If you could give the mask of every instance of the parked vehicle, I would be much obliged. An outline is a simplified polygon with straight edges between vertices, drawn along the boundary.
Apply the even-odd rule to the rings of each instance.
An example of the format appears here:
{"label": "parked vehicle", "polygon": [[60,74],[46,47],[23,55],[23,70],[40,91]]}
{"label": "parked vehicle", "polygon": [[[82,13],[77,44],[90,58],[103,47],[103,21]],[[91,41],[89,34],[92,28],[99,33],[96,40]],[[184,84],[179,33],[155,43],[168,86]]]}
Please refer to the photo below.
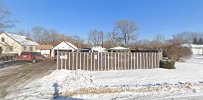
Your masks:
{"label": "parked vehicle", "polygon": [[42,61],[46,59],[40,52],[22,52],[20,56],[19,55],[19,60],[22,61],[26,61],[30,62],[35,63],[38,61]]}

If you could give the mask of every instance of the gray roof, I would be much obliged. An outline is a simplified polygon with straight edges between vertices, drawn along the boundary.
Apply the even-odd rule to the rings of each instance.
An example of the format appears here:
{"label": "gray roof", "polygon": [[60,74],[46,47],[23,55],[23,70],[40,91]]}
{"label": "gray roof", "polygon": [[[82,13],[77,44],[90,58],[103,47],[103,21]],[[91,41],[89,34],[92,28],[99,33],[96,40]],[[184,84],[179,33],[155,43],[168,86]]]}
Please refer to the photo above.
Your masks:
{"label": "gray roof", "polygon": [[6,34],[20,44],[24,46],[32,46],[39,45],[39,44],[33,41],[29,40],[24,36],[10,33],[4,33]]}

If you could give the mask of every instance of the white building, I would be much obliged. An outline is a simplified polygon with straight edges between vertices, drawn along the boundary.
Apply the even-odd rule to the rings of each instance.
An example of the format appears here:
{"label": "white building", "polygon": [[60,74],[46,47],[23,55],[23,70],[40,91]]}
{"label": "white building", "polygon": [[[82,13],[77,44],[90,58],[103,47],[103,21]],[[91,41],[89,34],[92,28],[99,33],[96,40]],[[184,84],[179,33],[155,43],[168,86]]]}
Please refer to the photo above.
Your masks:
{"label": "white building", "polygon": [[33,52],[37,51],[37,45],[39,45],[39,44],[31,40],[24,36],[10,33],[0,33],[0,49],[2,50],[2,54],[6,54],[4,55],[11,54],[16,54],[20,55],[21,53],[21,52],[25,51],[29,52]]}
{"label": "white building", "polygon": [[51,52],[53,47],[52,45],[38,45],[37,48],[37,52],[39,52],[46,57],[50,57],[51,56]]}
{"label": "white building", "polygon": [[51,57],[53,57],[57,54],[57,50],[60,51],[69,52],[73,52],[78,50],[78,48],[71,43],[66,41],[64,41],[62,42],[53,48],[51,52]]}
{"label": "white building", "polygon": [[110,52],[129,52],[129,48],[126,48],[118,46],[119,47],[114,47],[109,49]]}
{"label": "white building", "polygon": [[106,52],[106,48],[102,48],[101,46],[94,46],[96,47],[92,47],[91,50],[93,52]]}
{"label": "white building", "polygon": [[196,55],[200,55],[201,54],[202,56],[203,52],[203,45],[196,44],[192,44],[186,43],[187,44],[183,44],[180,46],[190,48],[193,54]]}

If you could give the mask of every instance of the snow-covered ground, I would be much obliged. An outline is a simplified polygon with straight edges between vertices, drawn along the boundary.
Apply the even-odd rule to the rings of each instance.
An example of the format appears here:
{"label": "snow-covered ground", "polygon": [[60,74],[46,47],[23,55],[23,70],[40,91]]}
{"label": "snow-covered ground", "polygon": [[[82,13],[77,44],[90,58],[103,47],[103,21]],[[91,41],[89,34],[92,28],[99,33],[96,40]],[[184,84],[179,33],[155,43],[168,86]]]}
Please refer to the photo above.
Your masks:
{"label": "snow-covered ground", "polygon": [[176,62],[176,69],[148,69],[128,70],[106,71],[94,71],[94,72],[79,70],[74,71],[64,70],[57,70],[53,72],[49,75],[42,78],[43,79],[36,80],[28,84],[22,88],[22,87],[12,93],[5,98],[8,99],[66,99],[80,99],[105,100],[114,99],[144,99],[142,100],[151,99],[168,99],[175,98],[192,96],[194,97],[203,98],[203,62],[203,56],[195,56],[185,62]]}

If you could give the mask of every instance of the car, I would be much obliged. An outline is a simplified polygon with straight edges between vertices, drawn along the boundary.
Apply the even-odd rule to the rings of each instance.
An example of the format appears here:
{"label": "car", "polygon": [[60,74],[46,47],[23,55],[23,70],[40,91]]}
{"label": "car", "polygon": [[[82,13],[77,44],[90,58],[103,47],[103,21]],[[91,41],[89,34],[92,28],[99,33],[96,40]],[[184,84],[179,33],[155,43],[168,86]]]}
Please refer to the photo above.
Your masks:
{"label": "car", "polygon": [[25,61],[35,63],[38,61],[44,61],[46,58],[39,52],[22,52],[20,56],[19,57],[19,61]]}

